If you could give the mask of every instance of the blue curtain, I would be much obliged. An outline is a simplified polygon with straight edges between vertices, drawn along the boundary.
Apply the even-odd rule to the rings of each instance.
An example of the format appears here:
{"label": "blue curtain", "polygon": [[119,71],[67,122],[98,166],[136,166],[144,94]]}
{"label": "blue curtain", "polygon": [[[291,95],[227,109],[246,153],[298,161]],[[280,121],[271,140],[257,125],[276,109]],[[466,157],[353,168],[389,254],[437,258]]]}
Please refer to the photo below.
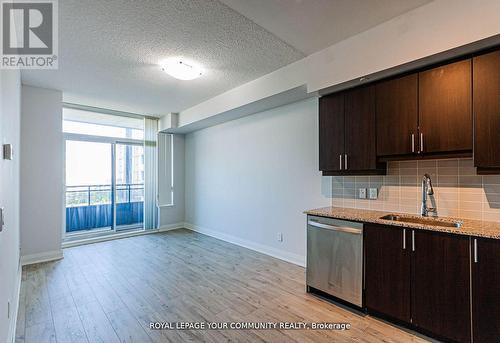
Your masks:
{"label": "blue curtain", "polygon": [[[100,228],[111,227],[112,225],[112,206],[108,204],[106,205],[98,205],[75,207],[70,207],[66,208],[66,232],[70,232]],[[132,202],[130,203],[121,203],[117,205],[117,226],[137,224],[143,222],[144,212],[144,202]]]}

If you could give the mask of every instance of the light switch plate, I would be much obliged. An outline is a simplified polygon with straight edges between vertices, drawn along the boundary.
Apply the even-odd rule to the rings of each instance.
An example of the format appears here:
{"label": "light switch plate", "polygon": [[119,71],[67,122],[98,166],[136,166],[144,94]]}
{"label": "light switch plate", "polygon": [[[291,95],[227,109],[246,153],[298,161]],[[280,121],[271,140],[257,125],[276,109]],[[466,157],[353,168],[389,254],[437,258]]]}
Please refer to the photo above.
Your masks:
{"label": "light switch plate", "polygon": [[359,194],[358,192],[359,199],[366,199],[367,197],[367,189],[365,188],[359,188],[358,190]]}
{"label": "light switch plate", "polygon": [[370,188],[369,191],[369,199],[376,200],[378,197],[378,188]]}
{"label": "light switch plate", "polygon": [[279,242],[283,242],[283,234],[280,232],[279,231],[277,235],[277,239]]}
{"label": "light switch plate", "polygon": [[4,208],[2,207],[0,207],[0,232],[2,232],[5,224],[4,219]]}
{"label": "light switch plate", "polygon": [[4,144],[3,147],[3,159],[6,160],[12,160],[13,156],[13,149],[12,144]]}

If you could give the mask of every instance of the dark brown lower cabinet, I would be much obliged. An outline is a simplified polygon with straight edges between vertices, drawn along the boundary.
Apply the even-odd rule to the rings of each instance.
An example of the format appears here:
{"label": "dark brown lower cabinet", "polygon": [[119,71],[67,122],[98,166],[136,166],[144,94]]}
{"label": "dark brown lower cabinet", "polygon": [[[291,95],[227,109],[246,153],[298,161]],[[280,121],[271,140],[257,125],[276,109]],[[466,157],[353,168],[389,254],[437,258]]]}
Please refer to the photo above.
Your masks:
{"label": "dark brown lower cabinet", "polygon": [[472,238],[473,257],[472,270],[473,337],[475,343],[499,342],[500,334],[500,240],[480,238]]}
{"label": "dark brown lower cabinet", "polygon": [[[466,236],[372,224],[364,224],[365,266],[365,305],[368,313],[404,324],[423,333],[447,342],[471,342],[470,287],[470,238]],[[478,315],[486,317],[481,324],[481,331],[495,325],[494,321],[498,318],[498,276],[489,275],[480,281],[478,276],[476,282],[483,282],[476,291],[485,303],[478,303]],[[483,260],[489,266],[484,266],[484,273],[491,273],[496,267],[498,272],[498,246],[496,253]],[[496,305],[491,305],[493,297],[496,297]],[[483,289],[491,293],[483,296]],[[494,316],[489,318],[488,310]],[[489,253],[485,248],[483,254]]]}
{"label": "dark brown lower cabinet", "polygon": [[411,318],[410,305],[411,294],[410,291],[410,283],[411,279],[410,266],[411,261],[410,257],[408,240],[409,236],[407,234],[409,230],[398,227],[394,227],[370,224],[365,224],[364,229],[365,241],[365,304],[368,310],[373,313],[377,313],[400,321],[409,323]]}
{"label": "dark brown lower cabinet", "polygon": [[412,240],[412,324],[419,329],[451,342],[470,342],[470,262],[469,237],[421,230],[413,230],[414,240]]}

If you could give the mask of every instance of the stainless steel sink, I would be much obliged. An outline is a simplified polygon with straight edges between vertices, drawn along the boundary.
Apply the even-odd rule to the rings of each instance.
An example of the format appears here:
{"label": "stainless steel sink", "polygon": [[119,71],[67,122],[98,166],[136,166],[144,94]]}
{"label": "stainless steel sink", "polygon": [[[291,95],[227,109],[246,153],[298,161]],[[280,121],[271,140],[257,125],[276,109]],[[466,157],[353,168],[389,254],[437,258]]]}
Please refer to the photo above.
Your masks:
{"label": "stainless steel sink", "polygon": [[393,214],[389,214],[379,218],[382,219],[392,221],[420,224],[436,226],[460,228],[464,222],[458,221],[448,221],[440,219],[432,218],[421,217],[405,216]]}

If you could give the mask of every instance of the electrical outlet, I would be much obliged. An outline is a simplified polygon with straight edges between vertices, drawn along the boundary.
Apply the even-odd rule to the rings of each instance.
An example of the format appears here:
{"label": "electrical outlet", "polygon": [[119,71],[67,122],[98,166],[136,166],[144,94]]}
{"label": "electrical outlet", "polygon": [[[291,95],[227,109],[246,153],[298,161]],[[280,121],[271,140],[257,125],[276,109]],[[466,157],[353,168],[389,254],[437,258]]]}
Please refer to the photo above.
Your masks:
{"label": "electrical outlet", "polygon": [[283,242],[283,235],[280,231],[277,235],[277,239],[279,242]]}
{"label": "electrical outlet", "polygon": [[376,200],[378,197],[378,188],[370,188],[369,191],[369,199]]}
{"label": "electrical outlet", "polygon": [[366,199],[367,195],[367,189],[365,188],[360,188],[358,189],[359,195],[359,199]]}

